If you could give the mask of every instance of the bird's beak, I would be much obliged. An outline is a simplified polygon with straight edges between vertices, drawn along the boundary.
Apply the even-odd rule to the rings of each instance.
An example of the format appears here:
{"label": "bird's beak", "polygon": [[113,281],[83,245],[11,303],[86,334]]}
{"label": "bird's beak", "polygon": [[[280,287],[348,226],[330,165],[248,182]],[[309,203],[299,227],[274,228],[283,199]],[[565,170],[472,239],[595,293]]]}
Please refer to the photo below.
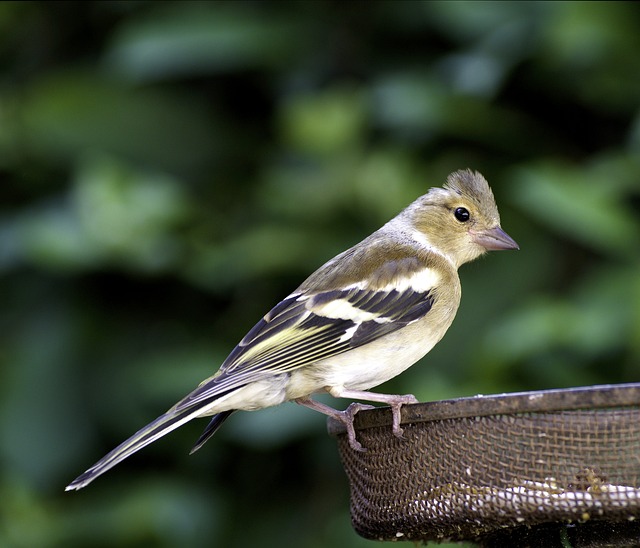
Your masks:
{"label": "bird's beak", "polygon": [[499,226],[493,227],[495,228],[470,233],[474,242],[483,247],[488,251],[499,250],[519,249],[519,245]]}

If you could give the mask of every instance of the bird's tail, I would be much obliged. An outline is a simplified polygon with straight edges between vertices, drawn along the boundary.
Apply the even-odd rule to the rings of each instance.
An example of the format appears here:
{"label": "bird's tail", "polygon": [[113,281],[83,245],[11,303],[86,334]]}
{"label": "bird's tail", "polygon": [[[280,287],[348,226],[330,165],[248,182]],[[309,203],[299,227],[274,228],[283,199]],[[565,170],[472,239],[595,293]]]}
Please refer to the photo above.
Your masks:
{"label": "bird's tail", "polygon": [[[65,490],[78,490],[82,488],[129,456],[192,419],[201,415],[204,405],[182,406],[178,404],[140,430],[106,455],[100,460],[68,485]],[[225,411],[215,416],[197,443],[197,449],[210,437],[231,412]]]}
{"label": "bird's tail", "polygon": [[231,410],[223,412],[214,415],[205,429],[194,445],[189,454],[193,454],[203,446],[217,431],[223,423],[235,410]]}

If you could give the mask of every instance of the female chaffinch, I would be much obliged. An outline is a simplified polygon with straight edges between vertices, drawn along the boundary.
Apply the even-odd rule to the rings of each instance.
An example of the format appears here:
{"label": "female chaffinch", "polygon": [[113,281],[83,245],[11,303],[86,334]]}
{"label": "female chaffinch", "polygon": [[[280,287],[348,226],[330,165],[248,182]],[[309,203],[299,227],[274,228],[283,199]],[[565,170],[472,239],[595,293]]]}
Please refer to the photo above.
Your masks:
{"label": "female chaffinch", "polygon": [[259,321],[230,353],[218,371],[166,412],[113,450],[67,486],[67,490],[80,489],[133,453],[196,417],[214,416],[191,451],[199,449],[234,411],[261,409],[291,400],[344,422],[352,449],[363,450],[353,428],[353,416],[367,405],[354,403],[343,412],[311,399],[313,393],[327,392],[336,397],[382,402],[391,406],[393,414],[393,432],[400,437],[400,409],[403,404],[416,402],[415,396],[380,394],[368,390],[398,375],[428,353],[443,336],[453,321],[460,302],[461,288],[457,268],[491,250],[519,249],[517,243],[501,229],[498,210],[490,186],[481,174],[466,169],[451,174],[443,188],[433,188],[363,241],[327,262]]}

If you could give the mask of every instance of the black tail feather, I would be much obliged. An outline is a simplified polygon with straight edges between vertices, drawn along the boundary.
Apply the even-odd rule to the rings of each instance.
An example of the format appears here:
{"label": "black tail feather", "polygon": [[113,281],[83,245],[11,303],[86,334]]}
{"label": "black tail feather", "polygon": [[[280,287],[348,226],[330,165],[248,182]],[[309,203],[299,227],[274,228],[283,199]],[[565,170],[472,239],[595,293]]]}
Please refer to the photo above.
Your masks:
{"label": "black tail feather", "polygon": [[224,411],[213,416],[211,420],[189,453],[192,454],[201,448],[217,431],[224,422],[235,410]]}

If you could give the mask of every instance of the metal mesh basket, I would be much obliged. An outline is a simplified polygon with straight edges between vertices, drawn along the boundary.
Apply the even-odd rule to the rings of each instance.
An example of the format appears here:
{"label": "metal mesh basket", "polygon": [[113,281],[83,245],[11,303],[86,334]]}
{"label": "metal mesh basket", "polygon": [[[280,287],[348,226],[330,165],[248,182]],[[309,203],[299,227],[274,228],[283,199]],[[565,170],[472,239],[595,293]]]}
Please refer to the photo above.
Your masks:
{"label": "metal mesh basket", "polygon": [[367,451],[358,453],[349,446],[342,424],[329,421],[329,432],[338,438],[341,457],[350,483],[352,523],[357,532],[366,538],[385,540],[469,540],[495,546],[514,545],[513,539],[534,528],[542,533],[554,524],[567,528],[566,524],[585,525],[579,530],[611,528],[612,523],[617,534],[640,540],[640,530],[633,520],[640,517],[640,387],[640,383],[467,398],[409,405],[402,407],[403,440],[396,438],[391,432],[391,414],[388,408],[363,411],[357,414],[355,424],[357,437]]}

